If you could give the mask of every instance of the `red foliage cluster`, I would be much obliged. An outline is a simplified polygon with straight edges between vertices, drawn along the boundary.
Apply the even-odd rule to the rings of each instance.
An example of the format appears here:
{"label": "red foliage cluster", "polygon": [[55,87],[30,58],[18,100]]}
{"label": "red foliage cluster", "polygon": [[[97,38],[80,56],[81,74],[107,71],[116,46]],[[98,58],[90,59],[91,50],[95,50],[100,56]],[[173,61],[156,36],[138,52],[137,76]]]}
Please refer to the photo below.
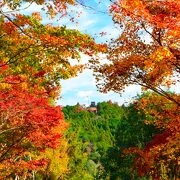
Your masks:
{"label": "red foliage cluster", "polygon": [[[47,147],[54,148],[58,147],[59,143],[59,140],[62,136],[61,132],[58,132],[58,129],[64,127],[64,119],[61,107],[57,106],[51,106],[49,102],[50,96],[42,94],[43,89],[38,90],[38,88],[36,88],[32,91],[29,89],[26,82],[21,83],[21,79],[26,79],[26,77],[20,76],[15,76],[11,75],[4,78],[4,82],[1,87],[0,92],[0,119],[1,117],[0,126],[0,173],[4,179],[4,177],[10,177],[14,174],[22,176],[29,176],[27,172],[33,170],[38,170],[43,167],[47,165],[49,161],[43,158],[37,158],[38,154],[42,153]],[[2,66],[1,71],[1,75],[4,75],[3,72],[9,68]],[[38,77],[42,76],[45,72],[39,71]]]}

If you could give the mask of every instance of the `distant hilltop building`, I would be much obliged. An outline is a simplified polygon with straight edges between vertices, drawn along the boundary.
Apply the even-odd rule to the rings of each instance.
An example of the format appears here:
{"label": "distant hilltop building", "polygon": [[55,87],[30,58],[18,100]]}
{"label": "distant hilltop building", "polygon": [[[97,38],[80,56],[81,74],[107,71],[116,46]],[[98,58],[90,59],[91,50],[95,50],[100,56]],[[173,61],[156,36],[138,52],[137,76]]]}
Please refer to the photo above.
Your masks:
{"label": "distant hilltop building", "polygon": [[[92,101],[90,105],[87,107],[87,105],[83,104],[84,105],[80,105],[80,103],[77,103],[76,106],[76,112],[80,112],[84,110],[86,110],[90,112],[92,112],[98,114],[98,109],[95,101]],[[108,105],[118,105],[118,103],[116,102],[113,103],[110,99],[109,101],[106,102],[110,104]]]}
{"label": "distant hilltop building", "polygon": [[92,102],[91,103],[90,107],[96,107],[96,103],[94,101]]}
{"label": "distant hilltop building", "polygon": [[95,101],[91,102],[91,105],[86,109],[91,112],[97,113],[97,107],[95,102],[93,102]]}

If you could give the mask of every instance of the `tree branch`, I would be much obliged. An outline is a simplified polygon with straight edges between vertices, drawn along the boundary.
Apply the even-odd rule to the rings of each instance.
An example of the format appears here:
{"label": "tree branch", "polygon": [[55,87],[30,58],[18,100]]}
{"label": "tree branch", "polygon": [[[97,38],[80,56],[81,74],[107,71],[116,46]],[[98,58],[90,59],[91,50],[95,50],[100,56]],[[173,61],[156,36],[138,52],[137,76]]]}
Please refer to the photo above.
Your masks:
{"label": "tree branch", "polygon": [[18,52],[13,56],[6,62],[4,64],[0,64],[0,67],[4,66],[9,64],[15,62],[14,60],[13,62],[10,60],[12,60],[18,56],[25,51],[29,49],[32,45],[31,43],[27,48],[23,49]]}
{"label": "tree branch", "polygon": [[16,24],[10,17],[6,15],[1,11],[0,10],[0,14],[1,14],[6,18],[15,26],[26,36],[27,36],[31,39],[32,39],[34,38],[30,36],[30,35],[25,32],[24,31],[21,27]]}

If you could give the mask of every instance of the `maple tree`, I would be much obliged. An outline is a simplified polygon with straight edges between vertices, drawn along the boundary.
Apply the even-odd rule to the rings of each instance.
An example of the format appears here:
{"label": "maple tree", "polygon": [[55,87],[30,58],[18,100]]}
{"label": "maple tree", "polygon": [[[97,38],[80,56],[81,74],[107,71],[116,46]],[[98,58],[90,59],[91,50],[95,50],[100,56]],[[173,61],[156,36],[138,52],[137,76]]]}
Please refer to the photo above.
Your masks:
{"label": "maple tree", "polygon": [[135,160],[135,164],[137,169],[140,176],[148,175],[158,179],[160,177],[166,179],[177,177],[179,177],[179,152],[180,148],[179,139],[180,141],[179,133],[180,129],[179,108],[176,104],[165,98],[157,94],[153,93],[149,93],[137,102],[136,104],[139,110],[143,110],[146,114],[145,124],[153,124],[160,129],[162,133],[157,134],[153,137],[152,141],[148,142],[146,146],[143,150],[136,148],[130,148],[127,152],[138,154]]}
{"label": "maple tree", "polygon": [[[172,97],[163,90],[161,86],[169,86],[178,82],[180,64],[179,66],[179,60],[178,39],[180,35],[179,30],[179,3],[174,1],[148,1],[138,0],[134,1],[128,0],[116,1],[112,6],[110,10],[113,17],[114,22],[118,24],[122,27],[122,32],[119,37],[111,42],[109,46],[108,55],[109,64],[105,64],[104,66],[95,67],[96,73],[100,72],[96,79],[100,81],[99,86],[100,90],[105,92],[111,89],[119,93],[124,87],[130,84],[137,84],[149,89],[153,90],[178,104],[179,104],[177,97]],[[149,39],[148,43],[143,37],[144,34]],[[103,80],[101,84],[101,76]]]}
{"label": "maple tree", "polygon": [[64,16],[69,5],[75,5],[73,1],[69,0],[51,1],[35,0],[30,2],[25,0],[14,1],[10,0],[0,2],[0,92],[0,147],[1,151],[0,156],[0,178],[21,177],[26,178],[29,176],[34,176],[35,172],[40,170],[44,173],[44,167],[51,166],[48,159],[49,155],[42,157],[41,152],[45,153],[47,148],[60,148],[59,140],[62,135],[60,129],[66,127],[63,115],[60,107],[52,105],[59,94],[60,88],[60,80],[69,78],[75,76],[78,72],[82,70],[82,66],[78,65],[72,66],[68,60],[72,59],[80,60],[80,51],[91,56],[101,51],[106,51],[106,45],[96,44],[89,35],[83,34],[76,30],[67,29],[65,26],[57,27],[50,25],[43,25],[41,15],[35,11],[30,15],[21,14],[19,10],[26,2],[28,6],[34,3],[41,6],[43,10],[52,17],[58,14]]}
{"label": "maple tree", "polygon": [[[48,90],[55,86],[60,86],[59,79],[66,79],[77,74],[78,71],[82,69],[82,67],[78,65],[74,66],[70,66],[69,60],[70,58],[75,59],[80,59],[79,51],[80,51],[91,55],[101,49],[105,49],[105,45],[98,45],[87,35],[82,34],[76,30],[69,30],[65,27],[52,27],[48,25],[42,25],[33,15],[32,17],[23,15],[16,14],[12,19],[2,13],[0,26],[1,30],[1,47],[0,51],[2,59],[0,66],[5,67],[8,65],[7,69],[4,68],[3,75],[0,83],[7,83],[6,77],[11,75],[13,76],[21,74],[21,78],[16,79],[16,83],[27,81],[30,81],[32,87],[32,84],[36,84],[40,81],[42,82],[38,84],[44,87]],[[22,75],[25,75],[26,79],[23,79]],[[43,81],[41,77],[45,77]],[[12,83],[9,80],[8,83]]]}
{"label": "maple tree", "polygon": [[[80,60],[80,51],[91,56],[97,52],[106,50],[106,45],[96,44],[92,38],[88,34],[83,34],[76,30],[67,29],[65,26],[44,25],[41,23],[42,19],[40,14],[34,11],[31,16],[18,13],[18,7],[27,1],[16,1],[18,2],[10,1],[2,1],[0,8],[0,30],[1,28],[0,41],[1,45],[0,52],[1,56],[0,67],[4,67],[3,74],[0,80],[1,83],[7,83],[6,77],[20,75],[16,79],[16,83],[28,81],[32,87],[32,84],[38,84],[49,92],[51,88],[60,86],[60,79],[66,79],[76,75],[83,67],[79,65],[72,66],[68,60],[73,59]],[[33,1],[29,4],[34,3],[47,7],[44,12],[54,11],[58,11],[60,14],[66,11],[68,4],[73,4],[73,1],[51,1],[47,2],[43,1]],[[5,10],[6,5],[11,10],[12,8],[12,11]],[[11,84],[11,81],[7,82]],[[4,68],[8,66],[8,68]]]}
{"label": "maple tree", "polygon": [[[53,171],[57,177],[62,174],[67,172],[67,167],[68,158],[62,159],[65,163],[64,169],[60,169],[54,170],[55,163],[52,157],[53,150],[46,148],[58,148],[56,152],[58,156],[64,151],[58,151],[61,147],[59,139],[62,136],[61,129],[66,127],[60,107],[53,106],[52,103],[57,97],[60,90],[60,80],[69,78],[76,75],[82,69],[81,65],[72,66],[68,60],[73,59],[80,60],[80,52],[84,53],[91,56],[100,52],[106,52],[106,44],[96,44],[92,38],[87,34],[83,34],[76,30],[71,30],[63,26],[43,25],[41,14],[34,12],[30,15],[22,15],[19,10],[25,5],[29,6],[32,4],[41,5],[42,9],[46,13],[51,17],[58,15],[61,17],[67,15],[67,10],[69,5],[77,6],[74,0],[60,0],[56,1],[34,0],[30,1],[26,0],[2,0],[0,4],[0,106],[0,147],[1,151],[0,156],[0,168],[1,178],[20,177],[26,178],[33,175],[37,172],[45,172],[44,168],[49,167],[49,175]],[[180,7],[179,0],[160,1],[144,0],[116,0],[109,9],[115,23],[120,25],[122,32],[119,37],[110,43],[108,49],[108,59],[110,63],[102,65],[98,63],[96,58],[93,62],[100,90],[104,92],[111,90],[119,92],[131,84],[137,84],[142,86],[144,90],[150,89],[156,93],[142,97],[137,103],[137,107],[146,113],[147,124],[154,123],[163,133],[155,135],[152,141],[148,143],[144,149],[134,148],[127,149],[126,153],[136,153],[135,165],[140,176],[146,176],[156,178],[170,178],[179,177],[179,121],[179,95],[164,90],[164,87],[169,88],[178,82],[180,68],[179,59],[180,55],[179,46],[179,39],[180,35],[179,30]],[[143,35],[150,39],[144,39]],[[47,159],[51,158],[51,162]],[[71,21],[74,21],[72,16]]]}
{"label": "maple tree", "polygon": [[59,106],[55,107],[50,106],[47,98],[33,96],[24,89],[20,90],[20,88],[14,85],[10,88],[5,88],[0,94],[0,115],[1,119],[0,134],[0,141],[1,139],[0,148],[1,149],[0,158],[1,165],[0,167],[1,177],[8,177],[12,175],[12,173],[18,175],[28,175],[24,172],[26,168],[26,171],[31,170],[35,170],[42,166],[46,165],[48,161],[44,159],[33,159],[33,153],[35,154],[47,147],[56,148],[59,143],[59,138],[63,135],[60,133],[54,130],[60,126],[63,126],[63,115]]}
{"label": "maple tree", "polygon": [[142,98],[141,103],[138,103],[139,109],[143,109],[147,115],[151,115],[153,119],[148,121],[148,123],[154,123],[162,130],[162,134],[155,136],[151,143],[148,144],[144,151],[137,148],[132,149],[128,152],[140,154],[135,163],[140,176],[152,176],[155,178],[164,177],[162,178],[179,177],[179,163],[178,153],[179,149],[179,118],[180,96],[176,93],[171,93],[167,91],[172,85],[176,85],[179,81],[180,63],[179,39],[180,37],[180,5],[179,1],[172,0],[168,1],[164,0],[160,1],[156,0],[153,1],[149,0],[120,0],[118,1],[111,1],[113,2],[110,8],[110,12],[113,18],[114,23],[119,25],[122,30],[118,38],[111,41],[108,47],[108,53],[107,58],[109,62],[103,65],[95,60],[93,66],[100,91],[105,92],[112,90],[116,92],[120,93],[128,86],[134,84],[141,85],[144,90],[150,90],[156,93],[147,97]]}
{"label": "maple tree", "polygon": [[[64,135],[60,140],[59,138],[59,143],[56,149],[52,148],[47,148],[42,152],[40,152],[38,156],[35,158],[41,159],[46,158],[44,159],[48,159],[48,161],[47,165],[37,171],[36,172],[35,176],[36,178],[45,179],[49,178],[52,179],[65,179],[65,178],[69,172],[69,166],[68,168],[69,163],[69,159],[72,157],[69,157],[68,152],[69,149],[68,140]],[[65,134],[68,126],[69,126],[67,122],[62,121],[60,126],[57,129],[56,127],[56,132]]]}

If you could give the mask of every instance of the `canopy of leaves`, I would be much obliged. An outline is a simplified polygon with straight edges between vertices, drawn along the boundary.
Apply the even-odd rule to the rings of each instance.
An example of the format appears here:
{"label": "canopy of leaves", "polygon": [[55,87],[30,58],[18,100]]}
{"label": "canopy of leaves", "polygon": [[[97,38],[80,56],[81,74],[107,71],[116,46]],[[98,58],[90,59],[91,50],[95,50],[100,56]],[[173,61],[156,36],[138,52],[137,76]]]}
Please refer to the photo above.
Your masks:
{"label": "canopy of leaves", "polygon": [[0,156],[0,164],[1,162],[0,171],[1,177],[8,177],[13,175],[11,174],[21,175],[25,176],[28,175],[28,170],[35,170],[45,165],[48,162],[44,159],[33,159],[34,156],[47,147],[53,148],[57,147],[59,143],[59,138],[63,135],[58,132],[54,130],[59,127],[63,127],[63,115],[61,111],[60,107],[51,107],[48,100],[42,97],[38,97],[30,95],[25,89],[19,89],[16,84],[8,88],[4,89],[0,94],[0,115],[1,119],[0,134],[0,142],[1,140],[0,149],[1,149]]}
{"label": "canopy of leaves", "polygon": [[[133,159],[134,155],[128,155],[123,152],[126,148],[133,147],[142,148],[152,139],[152,135],[159,132],[153,125],[144,124],[145,116],[143,112],[137,110],[134,104],[127,106],[129,107],[122,106],[122,107],[109,101],[110,102],[106,102],[98,103],[97,108],[98,112],[96,114],[87,111],[87,109],[81,107],[79,104],[75,106],[67,106],[63,108],[63,111],[67,120],[71,124],[66,134],[66,138],[69,139],[69,150],[70,164],[69,162],[70,173],[67,177],[67,179],[73,179],[77,177],[80,178],[85,179],[88,177],[90,179],[124,179],[129,178],[134,179],[138,178],[136,169],[133,166]],[[91,167],[89,170],[89,166]]]}
{"label": "canopy of leaves", "polygon": [[175,84],[179,81],[180,60],[179,41],[180,36],[179,29],[180,11],[179,2],[173,1],[153,1],[137,0],[133,1],[129,0],[124,0],[120,1],[116,1],[111,7],[110,11],[112,15],[114,22],[122,28],[122,31],[118,38],[109,43],[108,56],[109,63],[104,65],[94,66],[100,90],[104,92],[111,90],[116,92],[120,92],[127,86],[133,84],[137,84],[147,89],[150,89],[160,94],[173,101],[179,105],[179,97],[167,94],[163,89],[162,86],[169,87]]}
{"label": "canopy of leaves", "polygon": [[180,30],[180,5],[179,1],[172,0],[168,1],[164,0],[160,1],[156,0],[153,1],[149,0],[123,0],[114,2],[109,10],[113,18],[114,23],[120,26],[122,31],[118,38],[109,43],[108,50],[108,57],[109,63],[102,65],[99,62],[99,65],[95,64],[94,68],[98,83],[99,88],[103,93],[111,90],[120,93],[128,86],[132,84],[142,85],[143,90],[151,90],[156,93],[142,98],[138,104],[139,108],[144,110],[154,121],[147,121],[147,123],[154,123],[159,129],[163,130],[162,133],[154,137],[153,141],[142,151],[137,148],[131,148],[130,152],[139,155],[135,162],[137,168],[140,176],[146,176],[156,178],[164,178],[166,179],[179,177],[178,150],[179,152],[179,116],[180,98],[179,94],[167,92],[166,90],[179,83],[180,63],[180,52],[179,48]]}
{"label": "canopy of leaves", "polygon": [[[54,164],[53,158],[50,163],[48,158],[52,158],[52,147],[60,149],[59,140],[62,135],[61,129],[66,128],[63,115],[59,106],[53,106],[54,101],[59,94],[60,86],[60,80],[69,78],[74,76],[83,69],[81,65],[71,66],[70,59],[75,59],[79,62],[80,58],[79,52],[82,52],[91,56],[101,51],[106,51],[106,45],[102,45],[96,44],[92,38],[88,34],[83,34],[76,30],[72,30],[68,29],[64,26],[58,27],[51,25],[43,25],[41,15],[35,11],[30,15],[24,15],[20,13],[20,9],[25,5],[29,6],[33,3],[41,5],[43,10],[52,17],[58,14],[65,15],[68,5],[75,5],[74,1],[68,0],[53,1],[37,0],[30,1],[26,0],[4,0],[0,2],[0,94],[0,151],[0,178],[26,178],[34,175],[36,171],[47,172],[42,168],[49,167],[52,171]],[[64,171],[62,169],[58,171],[65,172],[68,171],[64,165]],[[63,153],[63,150],[57,151],[57,155]],[[55,176],[58,173],[54,171]],[[45,153],[44,157],[41,152]]]}
{"label": "canopy of leaves", "polygon": [[[0,5],[0,125],[0,178],[25,178],[35,176],[35,172],[39,173],[36,177],[45,178],[92,179],[136,179],[140,177],[159,179],[167,179],[180,178],[179,165],[180,120],[179,116],[180,98],[179,94],[167,92],[164,88],[169,88],[179,82],[180,60],[179,40],[180,36],[180,2],[173,0],[133,0],[121,0],[113,1],[110,10],[114,23],[120,26],[122,31],[118,38],[111,41],[107,49],[106,44],[96,44],[91,37],[76,30],[71,30],[63,26],[58,27],[42,24],[42,18],[40,14],[35,12],[30,15],[19,14],[21,8],[25,5],[29,6],[33,3],[40,6],[51,18],[58,14],[62,17],[67,14],[68,6],[77,4],[72,0],[52,0],[48,1],[42,0],[1,0]],[[98,103],[98,115],[89,112],[78,105],[73,107],[68,106],[63,109],[66,119],[71,124],[64,138],[61,142],[64,149],[59,144],[59,139],[66,127],[60,107],[51,106],[58,95],[60,87],[60,80],[72,77],[82,70],[82,65],[72,66],[68,60],[73,59],[80,60],[80,52],[94,57],[93,66],[100,90],[104,92],[110,91],[121,92],[127,86],[134,84],[142,85],[143,90],[150,89],[156,93],[149,93],[138,99],[134,104],[127,107],[120,107],[109,102]],[[106,52],[109,63],[101,65],[94,56],[99,52]],[[59,156],[58,160],[54,159],[53,154]],[[131,165],[134,158],[135,168]],[[61,166],[60,161],[65,165]],[[64,158],[59,157],[64,154]],[[58,148],[53,150],[50,148]]]}

